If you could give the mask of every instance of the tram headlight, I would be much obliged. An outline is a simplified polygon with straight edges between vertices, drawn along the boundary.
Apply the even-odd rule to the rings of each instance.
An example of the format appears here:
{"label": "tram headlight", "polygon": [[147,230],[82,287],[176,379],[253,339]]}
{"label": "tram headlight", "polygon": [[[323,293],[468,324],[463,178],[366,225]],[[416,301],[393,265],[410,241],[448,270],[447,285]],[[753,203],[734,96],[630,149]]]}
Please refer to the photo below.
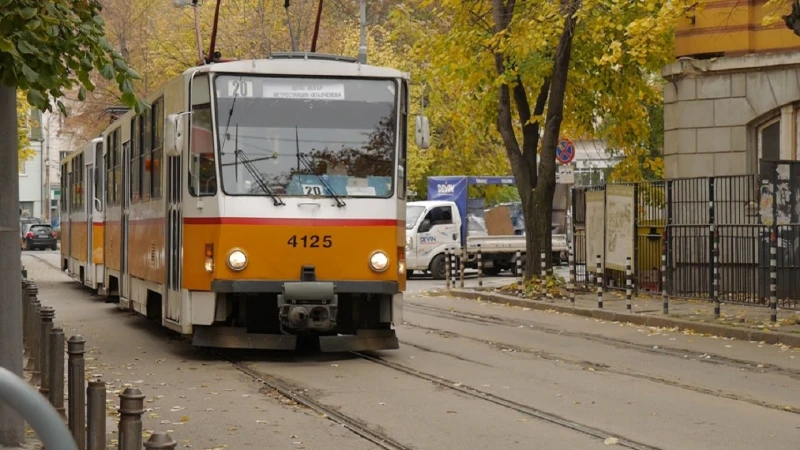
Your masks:
{"label": "tram headlight", "polygon": [[243,270],[246,266],[248,261],[246,254],[242,250],[238,249],[234,249],[229,253],[227,262],[230,269],[235,271],[239,271]]}
{"label": "tram headlight", "polygon": [[386,253],[380,250],[376,251],[370,256],[369,263],[371,269],[376,272],[382,272],[386,270],[389,265],[389,259]]}

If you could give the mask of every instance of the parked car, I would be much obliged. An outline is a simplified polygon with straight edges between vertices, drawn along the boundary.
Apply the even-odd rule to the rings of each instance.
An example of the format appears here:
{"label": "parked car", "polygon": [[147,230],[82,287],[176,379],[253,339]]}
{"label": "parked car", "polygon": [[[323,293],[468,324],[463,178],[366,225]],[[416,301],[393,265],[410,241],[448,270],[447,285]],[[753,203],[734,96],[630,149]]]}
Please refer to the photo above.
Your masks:
{"label": "parked car", "polygon": [[21,225],[21,249],[26,250],[35,250],[36,248],[57,250],[58,248],[56,233],[49,224],[43,223],[30,223]]}

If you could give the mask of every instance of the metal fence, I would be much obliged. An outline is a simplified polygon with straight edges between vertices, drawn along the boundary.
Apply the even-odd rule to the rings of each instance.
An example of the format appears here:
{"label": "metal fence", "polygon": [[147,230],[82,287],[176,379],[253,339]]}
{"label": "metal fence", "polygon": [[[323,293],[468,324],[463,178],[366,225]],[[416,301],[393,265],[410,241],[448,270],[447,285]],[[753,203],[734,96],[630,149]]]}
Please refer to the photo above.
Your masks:
{"label": "metal fence", "polygon": [[[775,247],[777,270],[777,293],[779,307],[800,309],[800,181],[800,166],[795,162],[762,162],[761,179],[755,175],[682,179],[664,181],[573,188],[573,244],[575,249],[574,266],[576,281],[587,286],[595,284],[596,255],[588,255],[589,241],[602,242],[603,285],[607,289],[625,289],[625,271],[618,267],[607,267],[605,259],[611,241],[622,236],[629,240],[628,247],[633,263],[634,289],[640,292],[660,292],[662,288],[661,255],[666,255],[666,292],[671,296],[715,300],[768,306],[770,302],[770,248]],[[615,220],[615,211],[607,215],[611,202],[605,194],[612,186],[632,186],[633,231],[621,230]],[[596,202],[592,208],[602,207],[603,220],[587,227],[589,196]],[[715,271],[718,277],[716,291],[714,277]],[[587,263],[591,273],[587,274]]]}

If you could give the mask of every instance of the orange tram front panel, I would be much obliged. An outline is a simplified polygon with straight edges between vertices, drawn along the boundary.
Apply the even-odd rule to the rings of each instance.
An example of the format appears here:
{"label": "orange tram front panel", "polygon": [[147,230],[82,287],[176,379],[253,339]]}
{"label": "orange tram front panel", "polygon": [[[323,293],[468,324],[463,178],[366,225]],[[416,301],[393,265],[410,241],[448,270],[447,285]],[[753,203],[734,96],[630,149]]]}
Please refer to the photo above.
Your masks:
{"label": "orange tram front panel", "polygon": [[[387,219],[270,219],[248,218],[184,218],[183,247],[183,288],[196,291],[211,291],[212,280],[249,280],[282,281],[299,280],[302,266],[314,266],[317,280],[322,281],[396,281],[401,292],[405,287],[405,275],[398,277],[398,262],[405,259],[405,223]],[[247,255],[248,265],[241,271],[233,271],[227,265],[228,253],[234,249],[242,250]],[[369,259],[374,251],[384,251],[389,257],[389,265],[382,273],[370,270]],[[205,270],[206,244],[212,244],[214,266],[212,274]]]}

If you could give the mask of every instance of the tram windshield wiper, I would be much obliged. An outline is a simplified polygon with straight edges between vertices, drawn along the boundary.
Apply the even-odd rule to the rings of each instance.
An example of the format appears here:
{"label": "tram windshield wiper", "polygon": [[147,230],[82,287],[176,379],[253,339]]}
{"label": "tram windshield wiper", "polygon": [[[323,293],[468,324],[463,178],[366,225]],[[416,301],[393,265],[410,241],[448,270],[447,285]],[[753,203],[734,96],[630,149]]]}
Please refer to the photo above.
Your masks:
{"label": "tram windshield wiper", "polygon": [[296,126],[296,138],[297,156],[299,161],[304,165],[307,170],[316,176],[326,189],[330,192],[331,196],[335,199],[337,203],[337,207],[343,207],[347,204],[338,196],[336,194],[332,188],[322,176],[318,174],[312,169],[311,164],[306,155],[300,152],[299,143],[299,134]]}
{"label": "tram windshield wiper", "polygon": [[285,205],[285,203],[271,191],[262,173],[254,166],[252,162],[242,150],[236,148],[235,152],[236,160],[240,160],[262,190],[271,197],[275,206]]}

